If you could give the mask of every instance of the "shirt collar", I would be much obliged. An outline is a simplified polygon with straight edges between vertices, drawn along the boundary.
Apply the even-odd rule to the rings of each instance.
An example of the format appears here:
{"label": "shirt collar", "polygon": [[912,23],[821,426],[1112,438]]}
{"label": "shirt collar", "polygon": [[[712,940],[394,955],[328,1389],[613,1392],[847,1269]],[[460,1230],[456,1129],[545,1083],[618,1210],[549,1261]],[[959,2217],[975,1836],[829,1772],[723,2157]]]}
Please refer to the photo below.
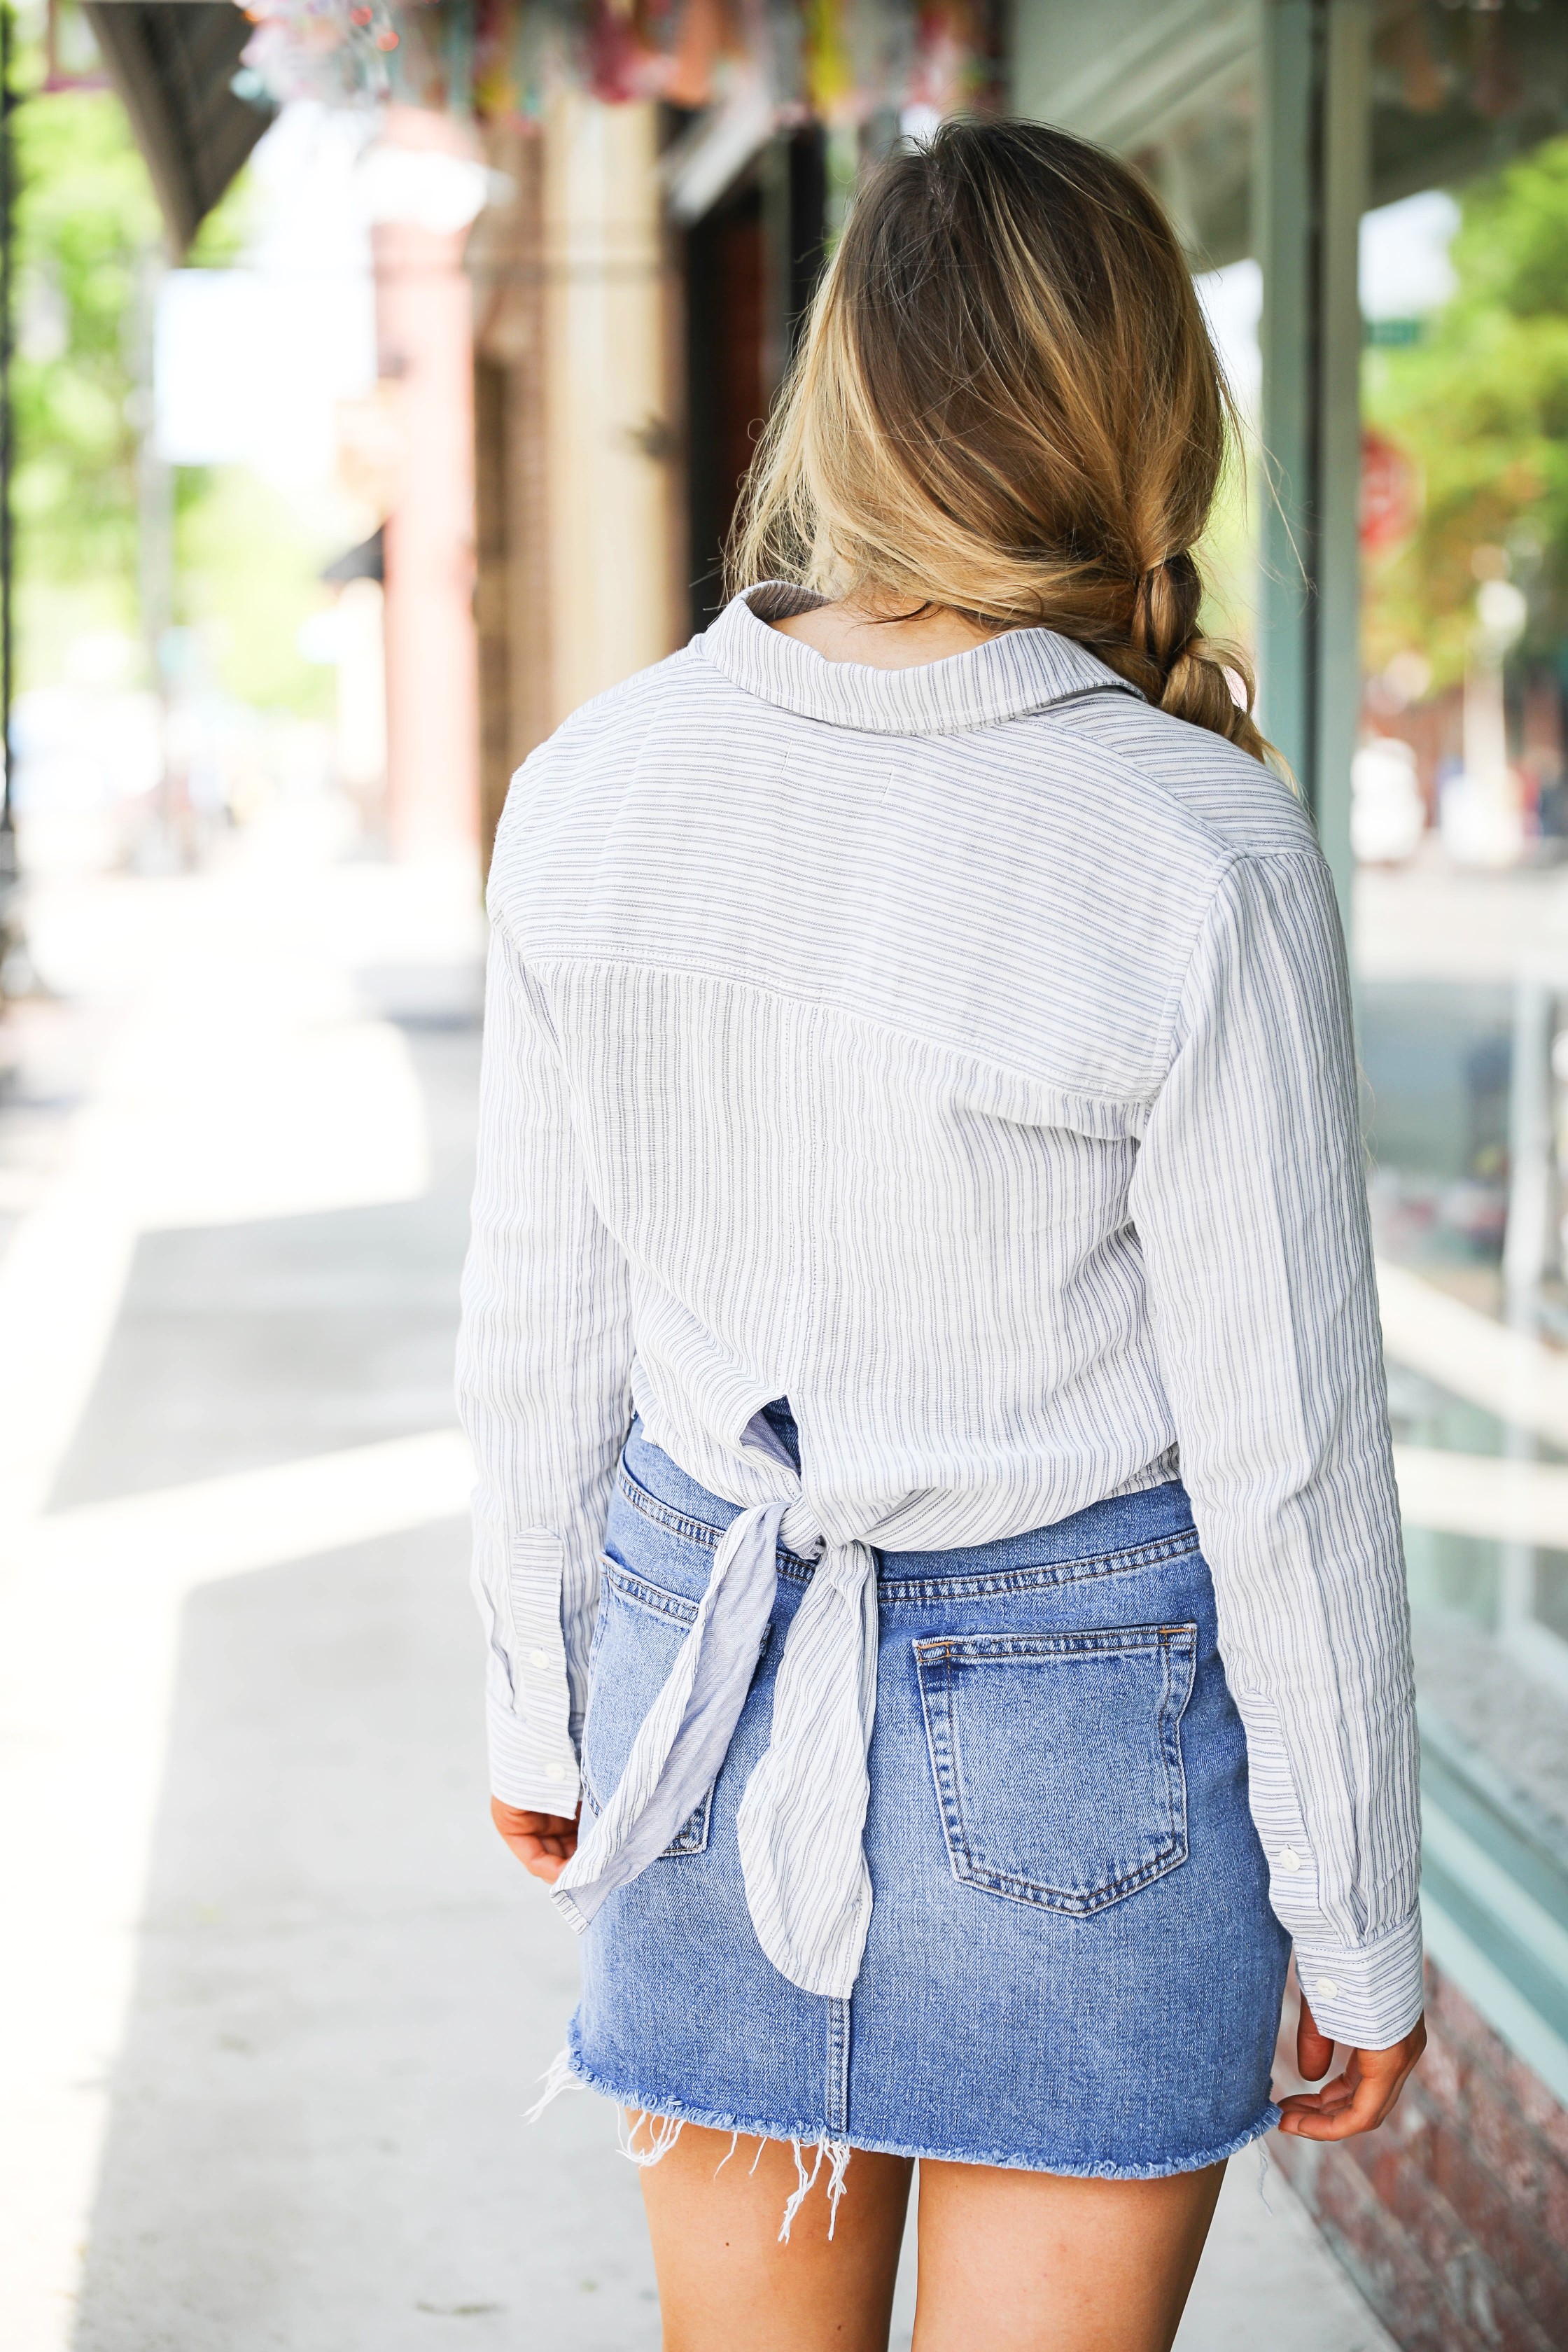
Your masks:
{"label": "shirt collar", "polygon": [[824,601],[806,590],[770,582],[734,597],[698,643],[703,654],[743,691],[805,717],[858,730],[902,734],[937,734],[969,730],[1017,718],[1089,692],[1114,690],[1142,698],[1138,689],[1077,643],[1044,627],[1014,629],[942,661],[891,670],[829,660],[769,624]]}

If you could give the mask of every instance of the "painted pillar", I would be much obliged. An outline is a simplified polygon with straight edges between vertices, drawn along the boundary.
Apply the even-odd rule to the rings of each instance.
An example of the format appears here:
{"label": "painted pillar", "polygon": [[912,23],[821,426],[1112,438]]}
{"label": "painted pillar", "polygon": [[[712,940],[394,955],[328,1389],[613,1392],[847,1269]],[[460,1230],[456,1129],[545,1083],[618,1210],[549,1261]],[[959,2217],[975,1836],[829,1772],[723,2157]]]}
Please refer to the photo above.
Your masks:
{"label": "painted pillar", "polygon": [[684,637],[687,609],[673,404],[673,290],[662,223],[655,107],[650,103],[604,104],[584,95],[562,95],[547,121],[542,230],[545,294],[543,428],[548,517],[552,723],[627,675],[663,657]]}
{"label": "painted pillar", "polygon": [[1360,372],[1359,226],[1369,182],[1369,11],[1367,0],[1262,0],[1258,152],[1255,164],[1256,248],[1263,271],[1262,435],[1268,474],[1263,519],[1258,651],[1263,729],[1289,761],[1311,806],[1348,921],[1351,877],[1350,773],[1360,710],[1359,598]]}
{"label": "painted pillar", "polygon": [[[398,494],[384,530],[388,822],[394,850],[404,858],[473,850],[479,835],[479,716],[474,615],[474,451],[471,291],[461,264],[467,229],[428,226],[417,216],[379,220],[374,233],[380,374],[395,381],[402,449]],[[381,146],[469,160],[470,136],[447,116],[395,106],[384,118]]]}

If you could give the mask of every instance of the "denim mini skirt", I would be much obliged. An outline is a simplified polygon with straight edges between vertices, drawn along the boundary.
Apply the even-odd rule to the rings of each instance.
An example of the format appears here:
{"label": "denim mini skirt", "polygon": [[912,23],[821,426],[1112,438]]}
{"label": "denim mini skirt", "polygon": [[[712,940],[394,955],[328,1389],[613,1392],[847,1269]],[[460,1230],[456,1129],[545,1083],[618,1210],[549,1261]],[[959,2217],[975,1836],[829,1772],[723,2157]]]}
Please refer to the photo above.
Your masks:
{"label": "denim mini skirt", "polygon": [[[874,1900],[863,1965],[848,2000],[808,1995],[775,1970],[758,1944],[746,1906],[734,1822],[742,1791],[768,1741],[779,1653],[813,1566],[780,1549],[776,1604],[744,1708],[719,1777],[661,1857],[607,1899],[584,1935],[582,1995],[560,2074],[664,2125],[658,2147],[684,2122],[833,2150],[857,2148],[1077,2176],[1143,2179],[1207,2166],[1275,2125],[1269,2079],[1289,1946],[1267,1901],[1267,1864],[1248,1811],[1246,1738],[1218,1658],[1214,1593],[1184,1488],[1175,1482],[1098,1505],[1050,1528],[970,1549],[879,1554],[879,1665],[865,1846]],[[723,1530],[735,1515],[635,1430],[626,1448],[610,1512],[583,1746],[585,1809],[602,1810],[697,1609]]]}

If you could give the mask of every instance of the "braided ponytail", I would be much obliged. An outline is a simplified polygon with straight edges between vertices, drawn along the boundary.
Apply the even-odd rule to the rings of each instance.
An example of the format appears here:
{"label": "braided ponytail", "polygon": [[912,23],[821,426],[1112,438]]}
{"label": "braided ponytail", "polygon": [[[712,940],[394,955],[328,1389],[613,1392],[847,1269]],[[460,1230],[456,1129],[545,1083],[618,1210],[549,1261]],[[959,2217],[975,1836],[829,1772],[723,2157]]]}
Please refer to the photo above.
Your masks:
{"label": "braided ponytail", "polygon": [[[1117,659],[1114,646],[1100,646],[1101,656],[1132,679],[1160,709],[1227,738],[1260,760],[1266,745],[1252,716],[1254,685],[1249,664],[1237,651],[1212,646],[1199,627],[1205,584],[1190,548],[1149,567],[1139,580],[1128,646],[1143,675]],[[1244,699],[1237,700],[1232,679],[1241,688]]]}
{"label": "braided ponytail", "polygon": [[1206,641],[1199,625],[1204,589],[1194,551],[1207,521],[1236,415],[1175,235],[1152,190],[1130,166],[1069,134],[1037,124],[947,122],[928,146],[889,158],[869,180],[818,292],[801,351],[749,474],[729,560],[731,588],[784,576],[832,594],[946,606],[994,628],[1044,625],[1085,645],[1161,708],[1263,757],[1246,659]]}

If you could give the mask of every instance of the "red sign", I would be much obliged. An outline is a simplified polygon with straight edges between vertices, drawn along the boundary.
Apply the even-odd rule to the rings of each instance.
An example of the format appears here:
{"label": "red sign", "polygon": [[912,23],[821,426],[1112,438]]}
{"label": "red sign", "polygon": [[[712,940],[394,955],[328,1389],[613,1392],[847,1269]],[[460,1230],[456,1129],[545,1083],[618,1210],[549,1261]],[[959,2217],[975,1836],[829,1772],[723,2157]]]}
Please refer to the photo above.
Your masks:
{"label": "red sign", "polygon": [[1388,553],[1410,536],[1419,520],[1423,489],[1415,465],[1398,446],[1374,429],[1366,426],[1362,433],[1359,515],[1359,534],[1362,551],[1370,557]]}

